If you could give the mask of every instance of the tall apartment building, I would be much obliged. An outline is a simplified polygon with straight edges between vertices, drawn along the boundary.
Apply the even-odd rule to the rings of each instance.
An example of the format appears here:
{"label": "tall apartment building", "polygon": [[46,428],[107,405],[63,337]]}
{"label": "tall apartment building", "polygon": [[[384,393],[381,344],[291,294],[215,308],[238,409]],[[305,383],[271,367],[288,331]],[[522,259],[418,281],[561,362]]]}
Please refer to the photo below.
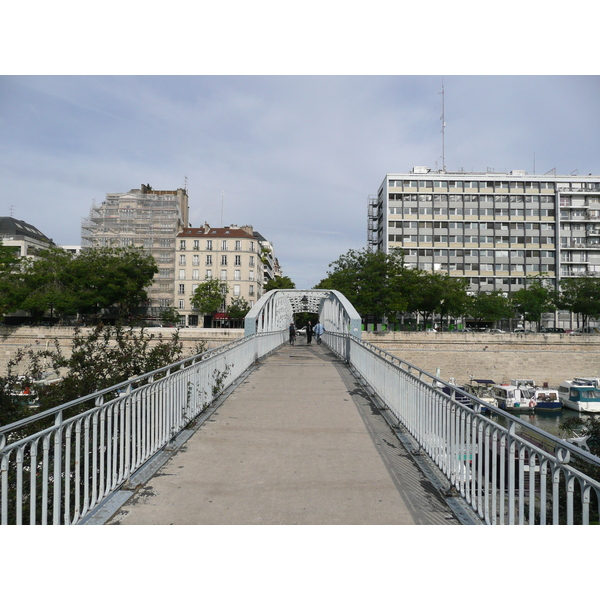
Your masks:
{"label": "tall apartment building", "polygon": [[125,247],[129,246],[142,247],[155,257],[159,272],[148,292],[150,300],[149,314],[158,316],[165,307],[174,306],[176,270],[176,235],[188,225],[189,211],[187,190],[181,188],[171,191],[155,190],[149,185],[141,185],[140,189],[134,189],[124,193],[109,193],[101,205],[92,205],[88,219],[84,219],[82,225],[82,247]]}
{"label": "tall apartment building", "polygon": [[191,306],[191,298],[199,284],[209,278],[219,279],[228,289],[227,299],[221,308],[221,314],[216,316],[217,320],[226,320],[225,313],[226,307],[235,298],[244,298],[251,307],[262,296],[264,273],[262,246],[252,226],[239,227],[235,225],[223,228],[214,228],[207,224],[200,228],[185,228],[177,236],[177,272],[175,308],[182,317],[181,325],[204,326],[203,315]]}
{"label": "tall apartment building", "polygon": [[406,265],[429,271],[440,271],[453,276],[468,278],[471,292],[490,291],[513,292],[523,287],[527,277],[545,274],[557,287],[562,278],[596,273],[600,275],[600,176],[558,175],[552,172],[541,175],[531,175],[522,170],[506,173],[433,171],[425,167],[414,167],[410,174],[387,173],[376,196],[368,198],[368,244],[370,248],[386,251],[395,247],[404,249]]}
{"label": "tall apartment building", "polygon": [[255,231],[254,234],[260,245],[261,249],[261,260],[263,264],[263,283],[265,285],[276,277],[281,276],[281,269],[277,258],[275,257],[273,244],[267,240],[260,233]]}

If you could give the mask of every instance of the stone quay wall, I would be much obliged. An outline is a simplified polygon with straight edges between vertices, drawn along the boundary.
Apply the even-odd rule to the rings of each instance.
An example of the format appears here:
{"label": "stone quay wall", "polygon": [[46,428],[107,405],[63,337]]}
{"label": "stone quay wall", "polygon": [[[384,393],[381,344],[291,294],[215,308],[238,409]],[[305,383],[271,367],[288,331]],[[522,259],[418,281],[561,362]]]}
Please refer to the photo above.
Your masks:
{"label": "stone quay wall", "polygon": [[[546,382],[551,386],[558,386],[562,381],[578,376],[600,376],[600,336],[587,335],[575,336],[564,334],[509,334],[398,332],[364,332],[362,339],[434,375],[439,367],[441,379],[447,380],[453,377],[459,384],[468,382],[472,377],[491,379],[499,383],[507,383],[512,379],[533,379],[539,384]],[[0,327],[0,376],[5,375],[7,362],[14,357],[19,348],[34,347],[39,349],[52,348],[56,338],[67,356],[70,349],[75,328],[63,327]],[[179,330],[185,353],[191,356],[200,340],[206,343],[209,350],[244,336],[244,329],[219,329],[185,328]],[[145,331],[157,336],[169,337],[174,330],[170,328],[149,328]]]}
{"label": "stone quay wall", "polygon": [[[71,327],[32,327],[28,326],[14,327],[0,326],[0,376],[5,376],[8,362],[15,357],[20,348],[53,349],[55,340],[59,341],[60,346],[65,355],[69,357],[75,328]],[[183,344],[183,349],[185,356],[193,354],[199,342],[204,341],[207,345],[206,349],[212,349],[243,337],[244,329],[219,329],[185,328],[179,330],[180,339]],[[158,328],[145,328],[146,333],[154,335],[156,340],[163,339],[170,339],[175,329],[166,327]],[[92,328],[82,328],[81,333],[91,332]],[[16,369],[17,373],[23,372],[23,368]]]}
{"label": "stone quay wall", "polygon": [[471,379],[491,379],[498,383],[509,383],[511,379],[533,379],[539,386],[546,382],[552,387],[556,387],[563,381],[578,376],[600,376],[600,336],[589,335],[573,336],[566,334],[507,334],[461,333],[379,332],[373,333],[363,333],[363,339],[433,375],[440,369],[440,376],[444,381],[454,377],[458,384],[466,383]]}

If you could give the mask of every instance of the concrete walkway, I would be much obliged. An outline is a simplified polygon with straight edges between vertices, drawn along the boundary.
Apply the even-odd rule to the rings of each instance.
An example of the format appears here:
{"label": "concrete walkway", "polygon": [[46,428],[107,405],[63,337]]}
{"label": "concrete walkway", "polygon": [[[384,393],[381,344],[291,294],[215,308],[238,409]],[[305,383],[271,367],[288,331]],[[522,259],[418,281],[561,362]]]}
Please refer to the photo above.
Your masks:
{"label": "concrete walkway", "polygon": [[373,403],[348,370],[325,346],[307,345],[304,338],[297,345],[284,347],[260,363],[186,443],[108,520],[108,524],[373,524],[460,524],[442,497],[416,466],[412,457],[402,446]]}

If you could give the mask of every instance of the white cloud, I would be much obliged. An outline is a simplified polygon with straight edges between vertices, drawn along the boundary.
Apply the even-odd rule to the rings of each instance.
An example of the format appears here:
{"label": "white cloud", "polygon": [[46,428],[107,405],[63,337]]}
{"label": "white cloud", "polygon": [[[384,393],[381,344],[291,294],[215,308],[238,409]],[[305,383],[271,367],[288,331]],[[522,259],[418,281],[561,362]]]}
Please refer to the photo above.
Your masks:
{"label": "white cloud", "polygon": [[[101,201],[108,192],[126,191],[148,182],[156,189],[174,189],[188,183],[192,224],[220,224],[222,211],[224,224],[251,224],[273,243],[285,273],[301,287],[309,287],[325,277],[327,265],[352,248],[366,246],[366,198],[377,190],[386,172],[406,172],[414,165],[441,166],[441,76],[291,77],[0,77],[0,175],[4,184],[0,196],[0,212],[29,221],[59,243],[79,243],[81,219],[88,215],[92,200]],[[599,172],[600,136],[597,108],[600,104],[600,77],[453,77],[445,76],[446,166],[450,169],[533,169],[534,153],[537,172]]]}

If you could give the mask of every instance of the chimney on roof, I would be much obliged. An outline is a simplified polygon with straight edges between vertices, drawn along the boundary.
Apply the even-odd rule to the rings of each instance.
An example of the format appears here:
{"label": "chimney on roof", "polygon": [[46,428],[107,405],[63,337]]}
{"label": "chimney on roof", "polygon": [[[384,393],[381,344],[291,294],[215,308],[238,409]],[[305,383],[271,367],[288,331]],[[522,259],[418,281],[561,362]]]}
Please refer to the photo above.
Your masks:
{"label": "chimney on roof", "polygon": [[203,227],[203,230],[205,234],[209,233],[210,229],[210,226],[206,221]]}

